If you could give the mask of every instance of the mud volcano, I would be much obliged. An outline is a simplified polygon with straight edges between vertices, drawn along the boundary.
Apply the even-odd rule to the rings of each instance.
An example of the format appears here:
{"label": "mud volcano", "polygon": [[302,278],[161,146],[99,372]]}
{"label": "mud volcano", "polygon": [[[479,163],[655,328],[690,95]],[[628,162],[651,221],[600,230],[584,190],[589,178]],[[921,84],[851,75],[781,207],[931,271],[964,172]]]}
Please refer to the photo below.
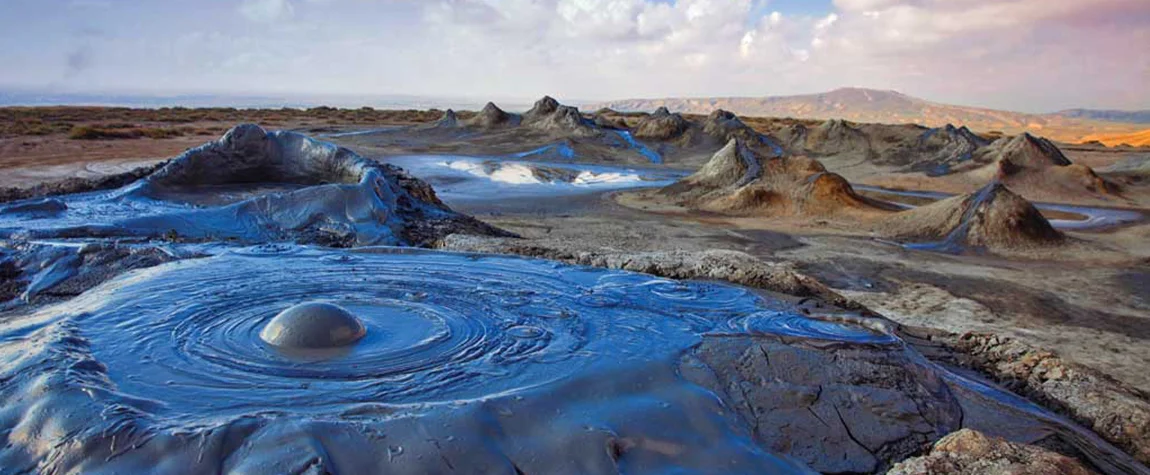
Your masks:
{"label": "mud volcano", "polygon": [[831,214],[854,211],[879,211],[884,209],[880,203],[857,195],[843,177],[829,172],[816,160],[799,156],[765,156],[739,139],[731,139],[725,147],[716,153],[708,163],[695,173],[674,184],[659,190],[661,194],[676,200],[682,205],[692,208],[734,214],[765,215],[804,215]]}
{"label": "mud volcano", "polygon": [[1065,235],[1054,229],[1048,220],[1029,202],[1015,194],[1002,184],[995,181],[975,193],[948,198],[931,204],[892,215],[880,224],[881,233],[896,239],[911,242],[908,247],[949,252],[960,252],[969,248],[979,247],[994,250],[1012,250],[1056,245],[1066,241]]}
{"label": "mud volcano", "polygon": [[431,187],[396,168],[359,157],[350,150],[291,132],[269,132],[251,123],[233,128],[216,141],[191,149],[144,177],[118,189],[60,196],[47,207],[35,200],[10,204],[0,216],[0,235],[34,238],[110,237],[114,236],[163,237],[191,240],[228,240],[245,242],[292,241],[339,246],[376,244],[421,245],[452,232],[500,233],[471,217],[455,213],[438,199]]}

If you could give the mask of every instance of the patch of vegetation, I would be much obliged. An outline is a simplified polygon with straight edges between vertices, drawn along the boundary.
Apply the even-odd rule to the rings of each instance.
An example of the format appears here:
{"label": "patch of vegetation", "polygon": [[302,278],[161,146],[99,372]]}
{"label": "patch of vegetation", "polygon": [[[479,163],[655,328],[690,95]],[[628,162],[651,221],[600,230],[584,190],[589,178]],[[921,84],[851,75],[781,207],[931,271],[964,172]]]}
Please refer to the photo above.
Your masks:
{"label": "patch of vegetation", "polygon": [[136,127],[129,124],[126,128],[123,123],[108,127],[102,126],[80,125],[73,127],[68,134],[69,138],[75,140],[106,140],[147,138],[158,139],[163,139],[182,136],[194,130],[190,128],[170,128]]}
{"label": "patch of vegetation", "polygon": [[[303,122],[366,126],[425,123],[439,119],[443,110],[379,110],[368,107],[345,109],[324,106],[307,109],[281,108],[277,109],[195,108],[173,107],[143,109],[111,107],[49,106],[45,107],[0,107],[0,137],[64,134],[77,139],[113,139],[147,137],[163,138],[184,135],[214,135],[239,123],[255,123],[267,126],[295,126]],[[465,112],[460,114],[461,119],[474,115]]]}

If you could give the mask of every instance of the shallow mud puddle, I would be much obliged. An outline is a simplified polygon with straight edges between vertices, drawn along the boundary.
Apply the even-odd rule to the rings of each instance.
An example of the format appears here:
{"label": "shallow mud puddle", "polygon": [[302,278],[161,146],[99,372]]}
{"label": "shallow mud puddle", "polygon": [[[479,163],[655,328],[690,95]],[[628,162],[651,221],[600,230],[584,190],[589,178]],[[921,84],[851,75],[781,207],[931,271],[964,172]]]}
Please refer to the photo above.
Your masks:
{"label": "shallow mud puddle", "polygon": [[654,168],[621,167],[573,163],[555,163],[493,158],[458,156],[420,155],[386,158],[385,162],[402,167],[413,175],[432,184],[440,197],[450,204],[475,201],[487,201],[517,198],[565,196],[643,187],[659,187],[669,185],[686,174],[680,171]]}

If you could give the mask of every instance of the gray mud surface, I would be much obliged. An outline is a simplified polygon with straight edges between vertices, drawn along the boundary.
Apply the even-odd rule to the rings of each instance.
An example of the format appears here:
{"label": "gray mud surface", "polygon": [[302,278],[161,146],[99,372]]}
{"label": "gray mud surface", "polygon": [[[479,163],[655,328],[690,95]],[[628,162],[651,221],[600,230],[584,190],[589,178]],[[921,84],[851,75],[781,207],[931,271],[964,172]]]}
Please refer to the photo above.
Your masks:
{"label": "gray mud surface", "polygon": [[[944,330],[917,327],[918,307],[887,315],[874,304],[904,298],[907,279],[928,282],[1009,313],[1048,312],[1043,324],[1144,340],[1143,323],[1125,310],[1096,314],[1097,305],[1039,292],[1008,275],[1010,285],[939,277],[952,266],[1026,273],[1028,264],[972,261],[969,257],[921,253],[853,237],[735,226],[720,215],[666,215],[617,205],[613,194],[684,175],[681,170],[736,137],[766,154],[782,154],[781,147],[723,112],[696,123],[662,113],[633,135],[606,116],[591,120],[547,97],[526,114],[507,114],[492,106],[464,121],[450,112],[435,124],[330,137],[358,146],[355,151],[300,135],[244,126],[149,171],[15,195],[0,211],[0,415],[0,471],[16,473],[871,473],[933,462],[954,445],[948,434],[988,436],[986,463],[1015,464],[1020,454],[1109,474],[1150,473],[1150,403],[1141,389],[1013,338],[967,332],[952,320]],[[276,344],[264,331],[283,323],[276,316],[301,304],[339,306],[339,325],[353,325],[354,338],[317,338],[339,344],[318,348]],[[456,154],[471,142],[476,156],[443,155],[444,164],[411,161],[411,173],[386,163],[391,152]],[[932,274],[852,256],[852,252],[925,258]],[[576,163],[581,154],[596,154],[599,164]],[[1122,306],[1145,305],[1141,297],[1124,296]]]}

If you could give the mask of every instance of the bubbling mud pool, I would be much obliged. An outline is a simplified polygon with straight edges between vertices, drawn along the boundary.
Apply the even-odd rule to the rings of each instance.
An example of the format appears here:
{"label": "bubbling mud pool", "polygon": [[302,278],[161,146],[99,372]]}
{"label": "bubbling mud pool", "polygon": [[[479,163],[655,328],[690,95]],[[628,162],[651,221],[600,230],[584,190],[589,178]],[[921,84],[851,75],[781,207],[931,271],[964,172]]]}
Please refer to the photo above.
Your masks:
{"label": "bubbling mud pool", "polygon": [[[153,456],[168,461],[188,456],[217,467],[203,448],[245,439],[248,449],[326,421],[321,435],[311,435],[344,466],[375,467],[408,451],[438,451],[451,464],[498,464],[529,454],[538,469],[574,463],[619,463],[602,450],[607,440],[659,438],[649,454],[630,460],[644,471],[655,467],[806,473],[802,465],[758,448],[713,394],[678,377],[677,359],[708,334],[761,334],[878,343],[894,341],[875,329],[801,315],[790,305],[732,285],[674,281],[642,274],[572,266],[522,258],[380,248],[340,251],[294,246],[262,246],[227,250],[211,257],[179,261],[125,274],[72,300],[0,323],[4,417],[24,417],[18,425],[75,425],[43,445],[17,436],[0,458],[12,462],[20,451],[58,458],[86,470],[131,469]],[[365,327],[360,340],[327,348],[297,348],[271,344],[260,334],[298,304],[319,302],[344,309]],[[376,429],[392,437],[357,454],[330,447],[330,431],[369,434]],[[257,454],[270,467],[288,467],[311,454],[268,451]],[[109,444],[112,456],[76,461],[74,452]],[[427,471],[432,465],[421,456],[403,462]],[[568,451],[590,451],[585,457],[570,459]],[[592,464],[575,471],[610,471]],[[431,440],[454,449],[423,447]],[[55,408],[67,408],[67,421]]]}
{"label": "bubbling mud pool", "polygon": [[[250,255],[235,253],[143,271],[104,291],[50,311],[67,314],[122,392],[157,401],[165,418],[186,420],[271,409],[316,413],[359,401],[402,403],[466,400],[548,383],[602,366],[657,360],[680,352],[698,341],[699,335],[717,329],[871,341],[883,336],[850,325],[831,322],[800,324],[817,320],[787,312],[781,302],[773,305],[741,287],[674,281],[638,274],[571,267],[527,259],[388,250],[386,254],[340,253],[298,249],[294,252]],[[346,309],[367,327],[362,340],[329,353],[293,352],[267,342],[260,333],[286,309],[311,301],[324,301]]]}
{"label": "bubbling mud pool", "polygon": [[[971,397],[1002,408],[978,411],[990,420],[1008,416],[1017,437],[1026,441],[1061,433],[1073,445],[1099,451],[1099,459],[1128,463],[1115,449],[1054,416],[1019,414],[1018,404],[991,394],[954,398],[949,377],[906,346],[885,320],[838,312],[827,313],[727,284],[671,280],[638,273],[566,265],[546,260],[381,247],[340,250],[287,245],[253,247],[196,247],[215,254],[128,272],[73,299],[0,320],[0,421],[7,432],[7,445],[0,449],[0,466],[63,472],[199,472],[286,473],[317,466],[331,473],[427,472],[714,473],[810,473],[808,468],[872,471],[883,463],[851,439],[800,430],[821,420],[810,400],[792,398],[813,383],[826,390],[821,405],[845,396],[862,400],[834,408],[842,424],[873,432],[879,446],[957,430]],[[762,358],[780,368],[797,365],[781,392],[742,382],[755,404],[778,407],[790,422],[772,427],[783,435],[769,436],[748,428],[742,406],[731,406],[720,379],[731,369],[707,369],[694,354],[704,346],[704,358]],[[292,315],[319,316],[321,326],[295,325],[295,330],[324,332],[351,326],[346,338],[320,345],[284,345],[267,330],[300,322]],[[907,369],[875,374],[858,357],[869,353]],[[807,357],[843,350],[835,369],[804,365]],[[918,389],[903,394],[879,387],[901,378]],[[716,349],[749,344],[752,353]],[[779,355],[794,350],[800,359]]]}

